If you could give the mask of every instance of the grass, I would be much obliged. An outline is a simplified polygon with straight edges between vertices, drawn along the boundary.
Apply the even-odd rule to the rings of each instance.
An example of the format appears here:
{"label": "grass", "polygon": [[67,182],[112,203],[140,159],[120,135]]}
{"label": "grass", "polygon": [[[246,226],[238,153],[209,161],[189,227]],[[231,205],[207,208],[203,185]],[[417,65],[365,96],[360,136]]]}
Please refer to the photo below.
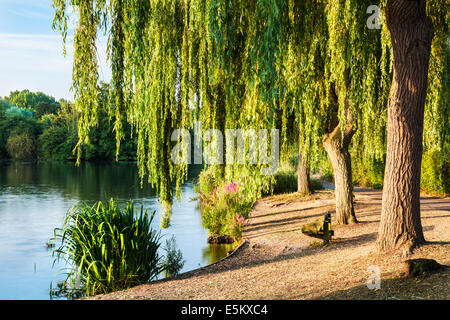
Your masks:
{"label": "grass", "polygon": [[166,260],[159,253],[161,233],[152,229],[151,224],[155,213],[151,215],[141,207],[140,211],[136,210],[132,201],[128,202],[125,208],[121,208],[112,198],[108,203],[98,202],[92,206],[82,204],[74,207],[67,213],[63,228],[55,230],[55,235],[52,241],[60,244],[54,251],[55,261],[64,259],[69,267],[66,280],[57,284],[57,289],[51,289],[50,295],[61,296],[78,297],[83,295],[87,296],[111,292],[124,289],[153,280],[160,274],[165,271],[173,275],[182,267],[181,252],[175,250],[174,243],[168,242],[168,251]]}

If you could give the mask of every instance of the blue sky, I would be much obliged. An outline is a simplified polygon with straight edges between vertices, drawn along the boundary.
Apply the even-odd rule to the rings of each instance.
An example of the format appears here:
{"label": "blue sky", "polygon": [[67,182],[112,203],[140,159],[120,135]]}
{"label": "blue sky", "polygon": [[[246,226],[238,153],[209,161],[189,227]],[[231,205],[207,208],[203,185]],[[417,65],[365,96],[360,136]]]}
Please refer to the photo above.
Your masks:
{"label": "blue sky", "polygon": [[[62,39],[60,34],[51,29],[54,11],[51,6],[52,0],[0,0],[0,97],[8,95],[10,91],[28,89],[33,92],[40,91],[59,99],[61,98],[73,100],[73,95],[70,89],[72,78],[72,66],[73,54],[72,37],[68,37],[67,44],[67,56],[63,58],[62,49]],[[103,37],[98,45],[100,54],[101,65],[100,76],[104,80],[108,80],[109,72],[103,52],[106,46],[106,41]],[[75,23],[72,19],[69,24],[69,29],[74,27]]]}

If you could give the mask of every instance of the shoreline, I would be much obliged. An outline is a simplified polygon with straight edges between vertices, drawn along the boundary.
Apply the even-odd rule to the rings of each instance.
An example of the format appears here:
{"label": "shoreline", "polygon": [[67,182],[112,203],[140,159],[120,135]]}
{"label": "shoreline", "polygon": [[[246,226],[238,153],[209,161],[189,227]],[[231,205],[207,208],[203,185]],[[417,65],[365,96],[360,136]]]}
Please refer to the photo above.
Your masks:
{"label": "shoreline", "polygon": [[[297,193],[265,197],[256,202],[249,216],[249,225],[245,228],[241,244],[230,254],[215,263],[183,273],[173,278],[163,279],[150,283],[104,295],[90,297],[86,299],[125,299],[204,300],[241,299],[245,300],[284,299],[415,299],[415,296],[426,299],[450,299],[450,271],[445,271],[429,276],[418,284],[415,279],[405,279],[403,275],[403,260],[414,258],[432,258],[445,265],[450,265],[450,198],[422,197],[422,220],[427,244],[415,250],[413,254],[407,257],[395,255],[378,254],[372,249],[376,238],[381,207],[381,191],[364,188],[355,188],[356,201],[355,207],[360,223],[344,226],[334,225],[334,193],[329,190],[323,190],[301,199]],[[335,232],[331,245],[327,246],[314,246],[315,239],[303,235],[300,230],[303,224],[320,216],[327,211],[332,211],[332,227]],[[381,290],[369,290],[366,285],[369,266],[377,265],[381,270]],[[407,291],[411,286],[415,289]]]}

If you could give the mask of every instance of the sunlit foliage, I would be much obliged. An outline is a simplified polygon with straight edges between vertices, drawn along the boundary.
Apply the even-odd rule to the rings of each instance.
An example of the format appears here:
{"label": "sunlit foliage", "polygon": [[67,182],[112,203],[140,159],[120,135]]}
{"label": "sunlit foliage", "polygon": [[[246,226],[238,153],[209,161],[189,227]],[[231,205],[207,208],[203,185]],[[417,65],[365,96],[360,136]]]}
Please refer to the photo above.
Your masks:
{"label": "sunlit foliage", "polygon": [[[184,164],[174,164],[171,160],[172,130],[192,126],[192,114],[201,121],[203,130],[214,128],[223,131],[227,128],[281,128],[284,144],[292,144],[295,137],[306,155],[317,165],[324,154],[321,144],[323,133],[330,118],[337,112],[340,127],[345,127],[348,111],[352,115],[357,132],[353,139],[352,153],[365,166],[384,161],[385,149],[386,109],[392,75],[390,39],[385,24],[381,30],[368,28],[366,8],[371,5],[384,5],[384,1],[332,0],[324,2],[311,0],[299,1],[264,0],[236,1],[214,0],[98,0],[76,1],[54,0],[55,15],[54,28],[60,31],[66,41],[68,8],[73,8],[78,17],[74,38],[73,86],[76,108],[80,111],[78,157],[81,158],[81,144],[89,142],[89,130],[98,124],[98,116],[102,107],[99,103],[97,38],[104,33],[108,38],[108,55],[112,68],[112,79],[106,112],[114,121],[117,154],[124,136],[123,120],[128,120],[137,136],[137,158],[141,177],[147,176],[150,183],[158,188],[161,201],[169,214],[172,200],[172,183],[176,183],[178,196],[188,166]],[[434,128],[425,133],[425,147],[443,149],[448,115],[444,82],[444,68],[446,32],[445,0],[434,2],[428,1],[430,14],[434,16],[437,36],[434,41],[429,96],[425,120]],[[258,175],[260,165],[223,166],[219,164],[217,170],[228,181],[238,175],[258,190],[269,189],[273,179]],[[295,120],[295,135],[290,131]]]}

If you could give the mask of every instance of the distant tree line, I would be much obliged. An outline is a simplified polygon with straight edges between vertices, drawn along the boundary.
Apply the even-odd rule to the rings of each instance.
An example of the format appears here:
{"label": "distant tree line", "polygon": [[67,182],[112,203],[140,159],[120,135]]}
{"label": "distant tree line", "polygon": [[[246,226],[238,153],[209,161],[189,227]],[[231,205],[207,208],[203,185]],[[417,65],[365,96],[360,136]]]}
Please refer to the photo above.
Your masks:
{"label": "distant tree line", "polygon": [[[27,90],[11,92],[9,96],[0,99],[0,159],[24,160],[28,161],[39,160],[62,161],[76,161],[74,150],[78,141],[78,129],[79,113],[72,102],[61,99],[57,101],[52,97],[41,92],[31,92]],[[116,139],[113,131],[114,121],[104,113],[99,113],[99,126],[89,131],[89,145],[83,146],[81,161],[115,161]],[[136,150],[136,140],[131,137],[129,125],[123,124],[128,129],[120,147],[120,156],[118,160],[135,160]],[[99,103],[106,101],[108,94],[108,84],[100,84],[100,92]]]}

